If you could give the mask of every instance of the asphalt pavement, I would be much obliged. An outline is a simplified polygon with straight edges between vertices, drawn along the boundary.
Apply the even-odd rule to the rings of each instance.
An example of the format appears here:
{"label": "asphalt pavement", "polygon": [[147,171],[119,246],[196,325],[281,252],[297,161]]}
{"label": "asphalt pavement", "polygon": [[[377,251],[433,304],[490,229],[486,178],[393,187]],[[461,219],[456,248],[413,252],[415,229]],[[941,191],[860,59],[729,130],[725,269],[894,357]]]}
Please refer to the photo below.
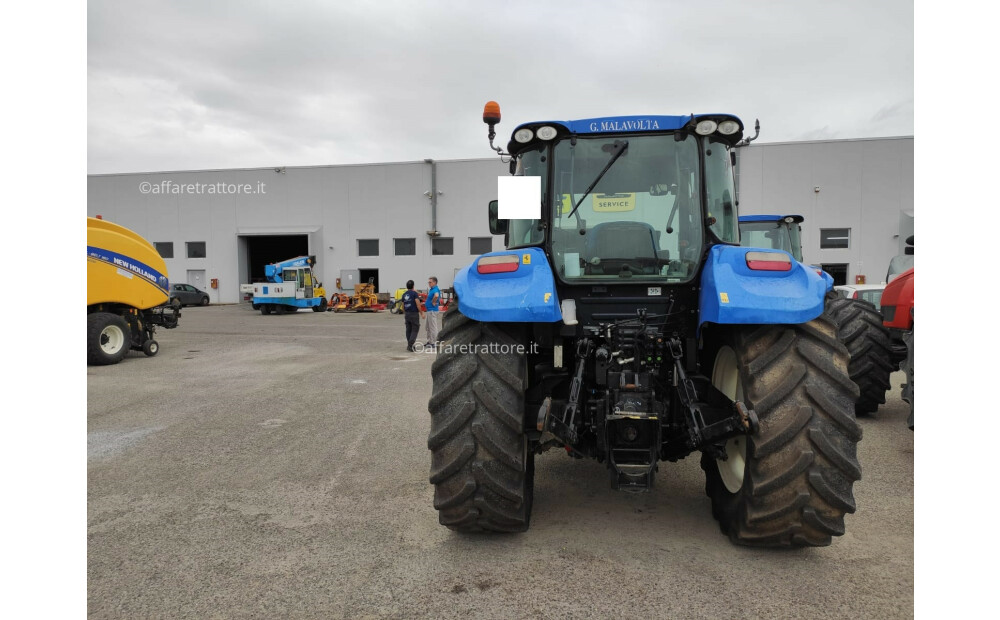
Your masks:
{"label": "asphalt pavement", "polygon": [[913,616],[914,561],[913,434],[904,424],[910,408],[899,397],[902,373],[893,373],[893,389],[877,414],[860,420],[865,435],[858,448],[864,476],[854,487],[858,511],[846,519],[846,533],[824,549],[764,550],[732,546],[712,518],[697,454],[675,464],[662,462],[653,491],[636,495],[611,490],[603,463],[573,460],[555,449],[536,458],[535,498],[531,530],[517,535],[460,535],[439,525],[427,476],[431,353],[407,353],[402,318],[393,314],[313,313],[263,316],[243,304],[185,308],[178,329],[158,331],[160,353],[152,359],[134,351],[118,366],[88,367],[88,615],[97,618],[585,618],[723,618],[904,618]]}

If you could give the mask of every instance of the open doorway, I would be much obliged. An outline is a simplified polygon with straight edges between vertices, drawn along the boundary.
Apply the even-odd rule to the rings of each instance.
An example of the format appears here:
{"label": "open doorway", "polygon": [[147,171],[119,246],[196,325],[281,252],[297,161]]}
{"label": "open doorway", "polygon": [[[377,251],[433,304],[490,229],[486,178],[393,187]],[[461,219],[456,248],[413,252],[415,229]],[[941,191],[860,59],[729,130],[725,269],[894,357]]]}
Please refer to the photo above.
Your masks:
{"label": "open doorway", "polygon": [[846,285],[848,276],[848,264],[821,264],[822,270],[831,275],[834,281],[834,285]]}
{"label": "open doorway", "polygon": [[245,247],[245,263],[241,261],[241,278],[243,283],[249,283],[265,281],[264,269],[265,265],[309,254],[308,234],[290,234],[288,235],[245,235],[239,237],[239,247]]}
{"label": "open doorway", "polygon": [[360,284],[368,284],[369,279],[373,279],[375,290],[376,293],[380,292],[378,276],[378,269],[360,269],[359,272]]}

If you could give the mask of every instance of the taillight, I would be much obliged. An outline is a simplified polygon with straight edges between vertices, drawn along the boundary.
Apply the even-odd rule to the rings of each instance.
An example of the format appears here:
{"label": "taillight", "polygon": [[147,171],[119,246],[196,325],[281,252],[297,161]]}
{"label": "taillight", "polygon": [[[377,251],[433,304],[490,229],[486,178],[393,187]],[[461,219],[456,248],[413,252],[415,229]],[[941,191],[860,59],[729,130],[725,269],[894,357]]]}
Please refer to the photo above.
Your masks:
{"label": "taillight", "polygon": [[512,272],[516,271],[519,267],[519,256],[515,254],[507,254],[509,255],[489,256],[481,257],[477,264],[477,272],[481,274]]}
{"label": "taillight", "polygon": [[770,252],[746,252],[746,264],[752,270],[777,271],[790,271],[792,267],[791,260],[788,255],[782,253]]}

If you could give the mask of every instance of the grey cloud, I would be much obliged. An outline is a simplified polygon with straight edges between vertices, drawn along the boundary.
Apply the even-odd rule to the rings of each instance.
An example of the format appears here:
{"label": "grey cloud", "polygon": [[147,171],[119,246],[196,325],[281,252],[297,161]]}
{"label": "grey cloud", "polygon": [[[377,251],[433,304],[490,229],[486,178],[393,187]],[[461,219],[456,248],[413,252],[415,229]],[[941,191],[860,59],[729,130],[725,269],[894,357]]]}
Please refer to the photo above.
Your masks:
{"label": "grey cloud", "polygon": [[517,121],[627,114],[726,111],[740,115],[748,126],[761,117],[763,141],[791,140],[807,135],[847,137],[913,134],[912,4],[896,0],[871,7],[863,2],[754,4],[722,0],[694,5],[639,1],[619,6],[596,1],[533,3],[518,0],[490,6],[465,2],[350,2],[267,5],[225,2],[119,3],[97,0],[88,5],[89,172],[352,163],[490,156],[480,118],[483,102],[495,98],[503,108],[504,122],[498,129],[501,145]]}

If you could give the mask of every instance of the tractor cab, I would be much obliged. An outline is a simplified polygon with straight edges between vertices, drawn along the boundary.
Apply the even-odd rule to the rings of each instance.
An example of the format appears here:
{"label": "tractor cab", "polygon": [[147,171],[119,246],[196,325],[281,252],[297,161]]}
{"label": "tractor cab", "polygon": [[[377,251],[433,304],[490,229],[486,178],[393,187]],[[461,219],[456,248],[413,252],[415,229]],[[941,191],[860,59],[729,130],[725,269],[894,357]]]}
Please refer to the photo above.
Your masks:
{"label": "tractor cab", "polygon": [[798,262],[803,262],[803,257],[801,249],[801,224],[805,218],[800,215],[747,215],[739,217],[739,224],[741,244],[748,247],[768,248],[788,251]]}
{"label": "tractor cab", "polygon": [[508,248],[539,246],[549,250],[557,276],[566,284],[619,283],[626,279],[683,282],[693,279],[705,244],[739,242],[731,153],[742,136],[742,122],[728,115],[685,116],[613,117],[564,122],[529,123],[517,127],[508,147],[515,176],[540,176],[539,219],[510,219],[505,240]]}

